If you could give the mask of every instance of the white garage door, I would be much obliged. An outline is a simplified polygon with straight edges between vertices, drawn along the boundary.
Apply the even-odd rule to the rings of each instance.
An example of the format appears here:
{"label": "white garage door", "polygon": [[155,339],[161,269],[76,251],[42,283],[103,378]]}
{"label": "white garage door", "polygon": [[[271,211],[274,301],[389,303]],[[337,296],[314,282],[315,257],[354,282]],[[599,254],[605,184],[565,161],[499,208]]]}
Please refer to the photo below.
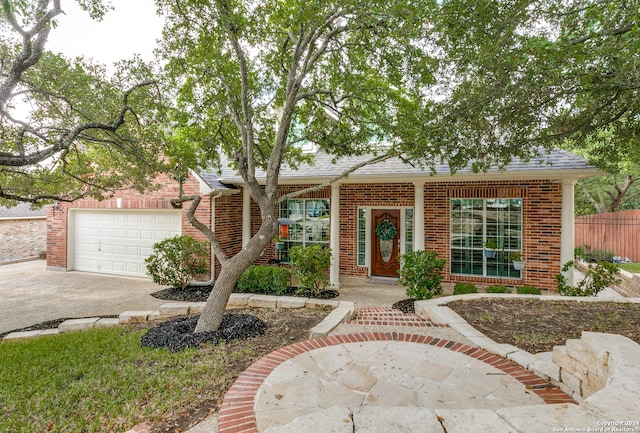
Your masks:
{"label": "white garage door", "polygon": [[133,276],[147,276],[144,260],[151,254],[154,243],[181,233],[181,213],[177,211],[139,211],[117,210],[102,211],[92,210],[80,210],[74,212],[71,219],[73,240],[69,240],[72,247],[73,266],[74,270]]}

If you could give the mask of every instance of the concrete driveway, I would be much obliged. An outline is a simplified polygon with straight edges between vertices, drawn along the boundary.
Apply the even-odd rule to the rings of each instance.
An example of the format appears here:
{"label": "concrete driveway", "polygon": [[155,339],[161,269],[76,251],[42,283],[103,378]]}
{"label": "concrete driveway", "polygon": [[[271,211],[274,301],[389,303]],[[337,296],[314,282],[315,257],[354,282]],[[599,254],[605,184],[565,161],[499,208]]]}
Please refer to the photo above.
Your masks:
{"label": "concrete driveway", "polygon": [[33,325],[45,321],[63,318],[73,318],[97,316],[116,315],[129,310],[154,310],[167,301],[154,298],[150,294],[163,288],[153,283],[150,279],[125,277],[79,272],[69,272],[47,271],[45,261],[39,260],[0,266],[0,334]]}

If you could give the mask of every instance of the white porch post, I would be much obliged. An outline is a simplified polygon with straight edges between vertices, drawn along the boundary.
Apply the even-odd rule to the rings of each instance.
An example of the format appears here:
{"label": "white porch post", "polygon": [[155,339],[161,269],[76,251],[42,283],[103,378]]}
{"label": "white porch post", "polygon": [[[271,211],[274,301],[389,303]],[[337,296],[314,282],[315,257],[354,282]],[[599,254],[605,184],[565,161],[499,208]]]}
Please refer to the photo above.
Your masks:
{"label": "white porch post", "polygon": [[243,247],[247,245],[251,237],[251,198],[250,193],[247,187],[243,187],[243,195],[242,218],[242,243]]}
{"label": "white porch post", "polygon": [[332,255],[330,269],[330,286],[336,288],[340,287],[340,278],[339,274],[340,268],[340,183],[333,183],[331,187],[330,216],[330,247]]}
{"label": "white porch post", "polygon": [[[574,249],[575,245],[574,234],[574,192],[575,180],[563,180],[562,185],[562,210],[561,233],[561,251],[560,256],[561,266],[568,261],[574,260]],[[564,274],[567,279],[567,284],[571,286],[574,284],[574,274],[573,268]]]}
{"label": "white porch post", "polygon": [[424,182],[414,182],[415,189],[414,206],[414,250],[425,250],[424,215]]}

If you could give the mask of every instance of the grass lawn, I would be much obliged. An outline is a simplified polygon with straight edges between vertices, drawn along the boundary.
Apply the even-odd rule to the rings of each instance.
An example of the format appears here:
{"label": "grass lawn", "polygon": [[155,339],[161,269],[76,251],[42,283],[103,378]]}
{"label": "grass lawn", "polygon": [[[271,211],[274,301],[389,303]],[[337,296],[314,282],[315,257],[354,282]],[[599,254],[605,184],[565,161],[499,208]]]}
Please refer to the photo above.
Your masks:
{"label": "grass lawn", "polygon": [[235,311],[255,315],[268,325],[264,335],[226,344],[208,345],[172,353],[165,349],[141,348],[140,337],[153,323],[90,330],[22,340],[0,342],[0,432],[22,433],[45,432],[68,433],[121,433],[144,421],[154,431],[183,431],[219,408],[225,393],[241,372],[258,359],[276,349],[308,338],[309,330],[323,319],[330,311],[325,309],[304,309],[288,311],[255,308]]}
{"label": "grass lawn", "polygon": [[246,345],[231,352],[224,346],[187,350],[179,353],[141,348],[139,342],[142,331],[134,331],[128,328],[118,327],[92,330],[19,341],[4,341],[0,346],[0,432],[122,432],[143,421],[160,421],[167,414],[178,415],[193,409],[192,405],[216,404],[235,377],[226,368],[234,357],[246,355],[238,351],[252,350]]}
{"label": "grass lawn", "polygon": [[629,272],[636,273],[640,273],[640,263],[624,263],[619,265],[621,269],[623,269]]}

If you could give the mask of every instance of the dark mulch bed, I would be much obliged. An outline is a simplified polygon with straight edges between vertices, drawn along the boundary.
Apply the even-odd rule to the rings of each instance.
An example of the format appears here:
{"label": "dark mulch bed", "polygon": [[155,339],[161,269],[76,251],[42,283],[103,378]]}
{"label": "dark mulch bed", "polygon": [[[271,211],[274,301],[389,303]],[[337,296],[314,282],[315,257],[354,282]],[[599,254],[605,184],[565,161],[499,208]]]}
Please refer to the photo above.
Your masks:
{"label": "dark mulch bed", "polygon": [[246,314],[228,313],[223,316],[222,322],[218,330],[214,332],[206,332],[194,333],[197,322],[200,316],[183,317],[170,320],[153,327],[141,337],[141,346],[146,347],[158,348],[165,347],[173,353],[189,347],[197,347],[209,343],[216,344],[221,341],[229,342],[236,340],[244,340],[248,338],[264,335],[267,327],[265,322],[252,315]]}
{"label": "dark mulch bed", "polygon": [[546,301],[531,299],[510,299],[506,296],[502,298],[481,299],[450,302],[446,305],[460,315],[474,327],[498,343],[507,343],[532,353],[551,351],[555,345],[565,345],[566,339],[580,339],[582,331],[587,331],[620,334],[640,343],[640,304],[604,302]]}
{"label": "dark mulch bed", "polygon": [[413,313],[415,313],[415,299],[404,299],[393,304],[392,307],[393,309],[397,309],[401,311],[406,314]]}
{"label": "dark mulch bed", "polygon": [[[159,299],[177,301],[202,302],[206,301],[213,287],[210,285],[206,286],[190,286],[184,289],[176,288],[169,288],[152,293],[152,296]],[[339,296],[339,292],[335,290],[324,290],[315,295],[309,290],[299,291],[298,287],[290,287],[288,291],[277,294],[280,296],[290,296],[305,297],[317,299],[332,299]],[[250,293],[237,290],[234,293]],[[272,292],[267,294],[273,295]]]}

